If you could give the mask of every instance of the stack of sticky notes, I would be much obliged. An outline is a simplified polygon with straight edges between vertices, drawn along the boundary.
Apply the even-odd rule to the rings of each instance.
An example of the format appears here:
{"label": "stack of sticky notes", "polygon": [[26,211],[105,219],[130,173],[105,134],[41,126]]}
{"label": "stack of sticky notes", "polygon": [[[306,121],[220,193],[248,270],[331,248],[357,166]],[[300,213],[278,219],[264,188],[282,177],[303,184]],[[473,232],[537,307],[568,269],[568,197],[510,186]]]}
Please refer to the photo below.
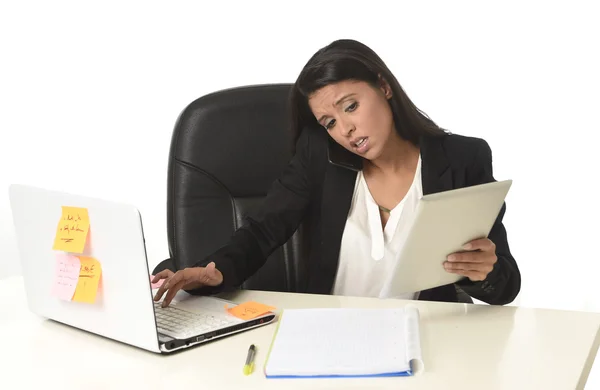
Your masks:
{"label": "stack of sticky notes", "polygon": [[62,300],[90,303],[95,303],[102,272],[101,264],[94,257],[80,256],[84,251],[90,226],[88,211],[84,208],[63,206],[62,215],[58,223],[53,248],[56,252],[55,279],[53,285],[52,294]]}
{"label": "stack of sticky notes", "polygon": [[248,301],[231,308],[226,307],[227,312],[243,320],[249,320],[261,316],[270,312],[275,309],[275,307],[269,306],[256,302],[252,301]]}

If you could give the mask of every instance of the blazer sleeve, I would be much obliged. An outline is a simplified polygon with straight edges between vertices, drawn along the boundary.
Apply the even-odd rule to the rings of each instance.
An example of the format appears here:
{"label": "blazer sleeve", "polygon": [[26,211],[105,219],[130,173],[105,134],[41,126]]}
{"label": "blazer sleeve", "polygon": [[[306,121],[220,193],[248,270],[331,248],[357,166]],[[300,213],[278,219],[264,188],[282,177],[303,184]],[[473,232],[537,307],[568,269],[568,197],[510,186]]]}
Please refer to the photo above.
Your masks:
{"label": "blazer sleeve", "polygon": [[[456,283],[462,290],[474,298],[490,304],[504,305],[512,302],[518,295],[521,285],[521,275],[516,262],[511,253],[508,242],[506,229],[503,224],[503,218],[506,211],[506,203],[504,203],[488,237],[496,246],[497,263],[484,281],[472,282],[468,278]],[[467,170],[467,185],[473,185],[482,184],[494,181],[492,163],[492,153],[487,141],[481,140],[474,160]]]}
{"label": "blazer sleeve", "polygon": [[310,146],[310,136],[309,131],[305,129],[299,137],[296,147],[296,152],[280,177],[273,183],[259,209],[254,215],[245,217],[243,225],[235,231],[228,244],[222,247],[208,257],[197,262],[194,266],[205,266],[212,261],[223,275],[223,283],[216,288],[203,288],[187,291],[193,294],[209,294],[232,289],[240,285],[262,267],[271,253],[286,242],[295,232],[304,218],[309,206],[311,190],[311,184],[309,176]]}

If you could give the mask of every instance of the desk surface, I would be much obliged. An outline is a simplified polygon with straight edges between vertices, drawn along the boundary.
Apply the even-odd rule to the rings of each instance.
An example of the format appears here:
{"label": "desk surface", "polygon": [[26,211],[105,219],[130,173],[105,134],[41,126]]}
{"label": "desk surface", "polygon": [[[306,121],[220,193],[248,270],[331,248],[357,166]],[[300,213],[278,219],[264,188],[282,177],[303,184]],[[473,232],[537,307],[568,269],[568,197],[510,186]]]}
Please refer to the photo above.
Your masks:
{"label": "desk surface", "polygon": [[[425,302],[415,302],[421,313],[421,341],[425,372],[417,377],[337,379],[266,379],[262,372],[264,361],[276,324],[272,324],[174,354],[161,356],[38,317],[28,311],[21,277],[0,280],[0,331],[4,339],[2,343],[2,371],[11,374],[2,378],[2,385],[12,389],[41,388],[55,383],[62,389],[116,389],[125,388],[164,389],[355,389],[566,389],[583,388],[597,351],[599,342],[600,314],[539,309]],[[224,297],[239,302],[251,299],[281,308],[323,307],[402,307],[410,301],[245,291]],[[250,376],[243,376],[242,370],[248,347],[252,343],[257,344],[256,371]]]}

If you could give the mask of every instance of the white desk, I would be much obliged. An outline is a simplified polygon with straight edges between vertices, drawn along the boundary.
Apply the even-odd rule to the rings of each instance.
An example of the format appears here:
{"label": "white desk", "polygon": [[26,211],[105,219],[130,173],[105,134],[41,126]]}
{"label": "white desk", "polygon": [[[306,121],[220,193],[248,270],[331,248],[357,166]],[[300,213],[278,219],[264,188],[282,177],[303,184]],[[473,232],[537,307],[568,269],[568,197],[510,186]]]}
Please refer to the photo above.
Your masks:
{"label": "white desk", "polygon": [[[3,337],[0,364],[3,373],[0,387],[10,389],[43,389],[52,384],[61,389],[114,389],[129,388],[152,389],[386,389],[568,389],[583,388],[596,354],[599,342],[600,314],[478,305],[417,302],[421,313],[422,351],[426,369],[422,375],[414,377],[338,379],[265,379],[262,371],[264,361],[276,324],[270,325],[206,344],[172,355],[161,356],[37,317],[28,311],[21,278],[15,277],[0,281],[0,333]],[[281,308],[320,307],[396,307],[406,305],[406,301],[246,291],[226,298],[239,302],[251,299]],[[250,376],[243,376],[242,369],[250,343],[257,344],[256,371]],[[378,331],[375,323],[372,332]]]}

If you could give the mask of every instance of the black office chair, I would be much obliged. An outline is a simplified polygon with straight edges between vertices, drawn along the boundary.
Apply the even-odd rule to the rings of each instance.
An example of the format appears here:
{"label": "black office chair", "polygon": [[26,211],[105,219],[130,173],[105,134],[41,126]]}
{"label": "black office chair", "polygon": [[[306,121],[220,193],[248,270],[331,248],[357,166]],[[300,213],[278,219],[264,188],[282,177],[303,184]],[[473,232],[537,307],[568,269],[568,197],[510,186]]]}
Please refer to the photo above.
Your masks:
{"label": "black office chair", "polygon": [[[291,84],[271,84],[235,88],[219,91],[199,98],[186,107],[177,119],[172,136],[168,165],[167,202],[168,239],[170,258],[160,263],[154,270],[155,274],[166,268],[175,271],[187,267],[204,258],[225,244],[240,225],[244,216],[260,204],[271,184],[282,172],[291,157],[291,139],[288,130],[288,100]],[[262,268],[244,283],[240,288],[289,292],[302,292],[306,274],[302,259],[308,255],[308,235],[304,232],[310,228],[305,222],[287,243],[273,253]],[[457,290],[461,302],[472,302],[471,298],[463,292]]]}
{"label": "black office chair", "polygon": [[[219,91],[199,98],[186,107],[177,119],[172,137],[168,166],[167,205],[168,240],[170,257],[155,268],[154,273],[166,268],[173,270],[183,269],[204,258],[225,244],[240,225],[244,216],[260,204],[272,182],[281,174],[291,157],[291,142],[288,115],[288,96],[292,84],[270,84],[235,88]],[[292,292],[297,291],[304,276],[301,258],[308,255],[303,249],[307,246],[303,240],[305,227],[301,226],[296,233],[286,244],[271,255],[264,266],[240,287],[247,289]]]}

